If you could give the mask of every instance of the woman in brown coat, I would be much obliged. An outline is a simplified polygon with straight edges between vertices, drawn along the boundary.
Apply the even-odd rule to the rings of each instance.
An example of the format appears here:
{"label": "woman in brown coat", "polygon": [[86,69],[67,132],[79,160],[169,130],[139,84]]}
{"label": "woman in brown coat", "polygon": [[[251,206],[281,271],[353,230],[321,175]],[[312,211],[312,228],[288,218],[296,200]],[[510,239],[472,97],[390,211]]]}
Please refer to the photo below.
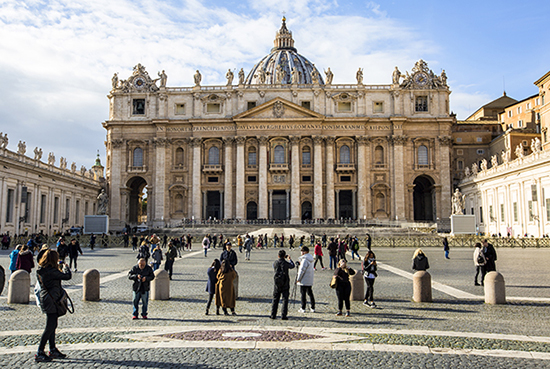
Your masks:
{"label": "woman in brown coat", "polygon": [[236,276],[236,273],[228,262],[225,259],[221,264],[220,270],[217,275],[217,280],[215,293],[217,312],[218,315],[219,311],[220,306],[225,314],[223,315],[228,315],[227,308],[231,309],[232,315],[236,315],[235,310],[235,295],[233,282]]}

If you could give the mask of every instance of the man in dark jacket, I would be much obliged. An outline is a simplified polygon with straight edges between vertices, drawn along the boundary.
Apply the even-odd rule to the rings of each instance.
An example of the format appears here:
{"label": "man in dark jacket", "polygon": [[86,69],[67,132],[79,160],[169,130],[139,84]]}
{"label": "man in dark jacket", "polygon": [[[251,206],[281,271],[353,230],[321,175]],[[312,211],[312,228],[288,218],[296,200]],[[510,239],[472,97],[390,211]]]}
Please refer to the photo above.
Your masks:
{"label": "man in dark jacket", "polygon": [[237,254],[236,253],[232,248],[231,243],[227,243],[225,250],[222,253],[220,257],[220,263],[224,261],[226,259],[233,269],[235,269],[235,267],[238,262]]}
{"label": "man in dark jacket", "polygon": [[289,278],[289,270],[295,267],[294,263],[291,259],[289,254],[287,257],[285,250],[280,250],[278,254],[278,260],[274,262],[273,267],[275,272],[274,279],[274,288],[272,306],[270,319],[276,319],[279,302],[282,294],[282,300],[283,304],[282,311],[282,319],[287,321],[288,306],[290,285]]}
{"label": "man in dark jacket", "polygon": [[69,255],[69,265],[71,269],[74,261],[74,272],[77,272],[77,262],[78,254],[82,255],[83,254],[79,243],[74,237],[72,240],[71,238],[71,242],[68,247]]}
{"label": "man in dark jacket", "polygon": [[147,264],[145,259],[141,258],[138,262],[131,270],[128,275],[129,279],[134,281],[133,286],[133,319],[138,319],[139,305],[139,301],[142,300],[142,318],[147,320],[148,298],[149,300],[150,283],[154,278],[154,273],[151,267]]}
{"label": "man in dark jacket", "polygon": [[486,239],[482,241],[483,245],[482,251],[485,258],[486,259],[485,270],[487,273],[491,271],[496,271],[496,264],[497,256],[496,251],[493,245],[491,244],[490,244]]}
{"label": "man in dark jacket", "polygon": [[177,256],[177,250],[171,240],[168,244],[168,249],[165,255],[166,256],[166,260],[164,268],[169,274],[169,278],[171,281],[172,277],[173,271],[173,266],[175,259]]}
{"label": "man in dark jacket", "polygon": [[331,238],[330,241],[329,246],[328,244],[327,248],[329,252],[330,266],[330,270],[338,268],[337,267],[338,260],[337,257],[337,251],[338,247],[336,242],[334,238]]}

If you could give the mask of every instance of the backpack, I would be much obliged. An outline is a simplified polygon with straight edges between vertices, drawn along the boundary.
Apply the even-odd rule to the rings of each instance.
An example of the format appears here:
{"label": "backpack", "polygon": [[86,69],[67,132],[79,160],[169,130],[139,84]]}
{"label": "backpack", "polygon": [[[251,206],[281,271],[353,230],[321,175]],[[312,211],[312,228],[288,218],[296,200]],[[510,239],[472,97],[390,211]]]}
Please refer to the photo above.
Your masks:
{"label": "backpack", "polygon": [[486,259],[484,255],[483,251],[480,250],[480,251],[477,257],[477,264],[481,265],[485,265],[486,263]]}
{"label": "backpack", "polygon": [[274,280],[275,286],[279,287],[280,288],[284,287],[286,279],[286,277],[284,273],[283,263],[279,262],[277,266],[277,269],[274,276]]}

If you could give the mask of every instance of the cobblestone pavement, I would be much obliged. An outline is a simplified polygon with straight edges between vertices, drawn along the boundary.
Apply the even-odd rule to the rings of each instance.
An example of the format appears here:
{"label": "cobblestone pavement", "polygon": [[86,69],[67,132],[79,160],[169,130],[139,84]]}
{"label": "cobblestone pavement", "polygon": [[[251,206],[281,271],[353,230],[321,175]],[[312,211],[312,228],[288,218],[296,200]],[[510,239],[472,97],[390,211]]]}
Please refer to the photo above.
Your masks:
{"label": "cobblestone pavement", "polygon": [[[478,298],[459,298],[433,289],[434,303],[411,303],[412,281],[403,276],[410,271],[413,249],[386,248],[374,250],[381,265],[375,285],[375,300],[380,308],[371,309],[358,301],[352,301],[352,317],[335,317],[337,302],[334,290],[328,287],[332,272],[328,270],[316,270],[314,292],[317,304],[315,313],[298,313],[299,303],[291,303],[288,321],[269,319],[273,273],[271,265],[276,258],[276,250],[253,250],[251,261],[244,261],[244,254],[240,254],[237,268],[240,278],[236,317],[204,315],[206,299],[206,269],[221,250],[211,250],[206,258],[196,244],[193,252],[184,252],[184,258],[177,259],[171,284],[171,300],[149,302],[149,320],[131,321],[131,283],[125,274],[137,262],[131,249],[85,249],[79,260],[78,271],[66,285],[75,303],[75,314],[60,317],[57,337],[60,348],[69,355],[68,359],[40,366],[71,368],[94,367],[140,368],[145,367],[161,368],[182,367],[208,368],[259,367],[326,367],[363,365],[368,361],[370,367],[507,367],[550,367],[550,324],[547,319],[550,309],[550,249],[498,249],[497,269],[504,275],[509,304],[496,306],[485,305],[482,300],[483,290],[473,284],[474,269],[471,249],[452,248],[449,260],[444,259],[441,248],[424,248],[430,260],[432,280]],[[9,367],[36,367],[33,357],[46,318],[32,302],[27,305],[6,305],[6,287],[0,297],[0,364]],[[97,268],[102,277],[101,302],[82,302],[82,270]],[[1,251],[0,264],[7,270],[9,252]],[[360,269],[360,261],[350,261],[351,268]],[[301,254],[295,249],[290,252],[295,261]],[[30,282],[36,282],[34,272]],[[291,269],[291,278],[297,274]]]}

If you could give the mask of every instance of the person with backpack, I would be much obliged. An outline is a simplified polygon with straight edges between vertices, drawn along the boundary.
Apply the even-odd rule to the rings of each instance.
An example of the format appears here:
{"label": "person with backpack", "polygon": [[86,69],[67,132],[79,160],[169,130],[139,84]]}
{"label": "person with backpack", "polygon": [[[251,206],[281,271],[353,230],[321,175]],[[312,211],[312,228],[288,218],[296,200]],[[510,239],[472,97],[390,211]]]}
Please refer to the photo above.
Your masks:
{"label": "person with backpack", "polygon": [[275,272],[274,277],[274,287],[272,305],[270,319],[276,319],[279,302],[282,295],[282,303],[283,303],[281,315],[281,320],[287,320],[290,285],[289,276],[289,269],[293,269],[295,265],[290,256],[286,254],[285,250],[279,250],[278,255],[278,260],[274,261],[273,267]]}
{"label": "person with backpack", "polygon": [[19,254],[23,246],[23,245],[20,244],[16,246],[16,248],[9,254],[10,260],[9,269],[11,273],[15,272],[17,269],[17,262]]}
{"label": "person with backpack", "polygon": [[251,235],[246,234],[245,240],[244,242],[245,256],[245,260],[250,260],[251,251],[253,243],[252,237],[249,236]]}
{"label": "person with backpack", "polygon": [[207,234],[203,239],[202,244],[204,252],[204,257],[207,257],[207,253],[210,246],[210,242],[209,237]]}
{"label": "person with backpack", "polygon": [[375,255],[370,249],[365,256],[362,265],[363,276],[365,281],[367,285],[367,289],[365,295],[364,302],[363,304],[371,307],[372,308],[376,308],[376,305],[373,300],[374,285],[375,279],[377,276],[377,267]]}
{"label": "person with backpack", "polygon": [[156,271],[160,266],[163,259],[162,251],[159,244],[157,244],[154,249],[152,255],[152,260],[153,258],[152,265],[153,271]]}
{"label": "person with backpack", "polygon": [[145,241],[144,240],[141,244],[141,245],[138,252],[137,259],[144,259],[146,263],[147,263],[150,256],[149,248],[148,247]]}
{"label": "person with backpack", "polygon": [[353,236],[351,239],[350,244],[352,245],[350,245],[352,260],[354,260],[354,256],[355,254],[360,261],[360,256],[358,252],[359,248],[359,242],[357,238],[358,237]]}
{"label": "person with backpack", "polygon": [[[481,247],[481,243],[477,242],[475,245],[474,253],[473,254],[473,258],[474,264],[476,268],[476,272],[474,280],[474,285],[477,286],[483,286],[484,284],[484,278],[486,273],[485,268],[486,260]],[[478,283],[478,277],[480,273],[481,271],[481,283],[482,284]]]}

